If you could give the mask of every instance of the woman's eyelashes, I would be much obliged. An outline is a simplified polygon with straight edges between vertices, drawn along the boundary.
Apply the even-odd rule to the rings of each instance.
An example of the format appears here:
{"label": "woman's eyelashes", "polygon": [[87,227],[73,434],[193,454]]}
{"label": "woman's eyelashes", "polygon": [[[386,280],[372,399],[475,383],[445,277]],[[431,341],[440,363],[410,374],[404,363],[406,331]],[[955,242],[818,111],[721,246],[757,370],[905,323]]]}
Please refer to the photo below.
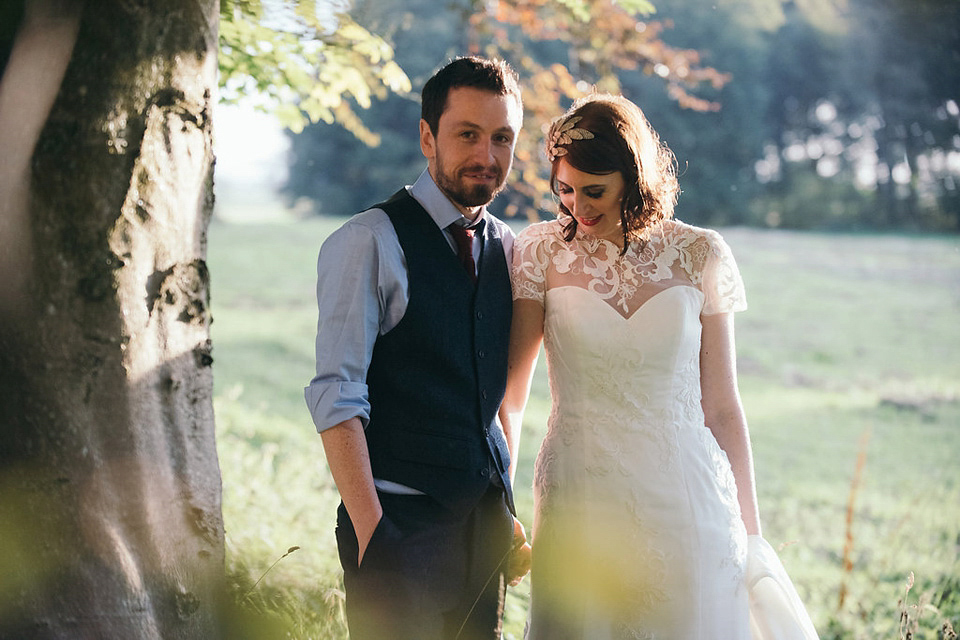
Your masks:
{"label": "woman's eyelashes", "polygon": [[[602,198],[605,192],[605,189],[584,189],[583,191],[584,195],[592,199],[598,199]],[[558,192],[562,195],[568,195],[573,193],[573,189],[565,185],[558,185]]]}

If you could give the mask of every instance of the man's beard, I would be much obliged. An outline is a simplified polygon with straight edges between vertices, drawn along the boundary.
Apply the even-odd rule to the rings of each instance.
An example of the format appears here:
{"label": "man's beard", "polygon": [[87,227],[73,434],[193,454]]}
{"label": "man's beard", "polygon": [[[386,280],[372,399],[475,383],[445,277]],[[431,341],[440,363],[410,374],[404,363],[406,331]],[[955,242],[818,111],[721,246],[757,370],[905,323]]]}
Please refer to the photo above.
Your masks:
{"label": "man's beard", "polygon": [[[485,205],[492,201],[504,188],[505,182],[503,174],[497,166],[485,167],[478,165],[461,168],[454,177],[445,172],[443,164],[438,157],[437,168],[437,186],[455,203],[464,207],[476,207]],[[477,172],[484,171],[494,173],[497,177],[495,186],[484,184],[479,184],[469,187],[465,184],[460,176],[464,173]]]}

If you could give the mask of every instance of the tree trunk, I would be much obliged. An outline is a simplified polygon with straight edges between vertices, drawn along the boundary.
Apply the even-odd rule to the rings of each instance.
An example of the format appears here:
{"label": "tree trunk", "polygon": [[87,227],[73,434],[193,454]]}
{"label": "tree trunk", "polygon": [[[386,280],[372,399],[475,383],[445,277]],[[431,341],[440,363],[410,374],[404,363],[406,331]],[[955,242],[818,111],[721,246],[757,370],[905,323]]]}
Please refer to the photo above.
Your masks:
{"label": "tree trunk", "polygon": [[217,638],[224,555],[220,477],[214,440],[205,234],[212,207],[212,109],[215,102],[218,4],[212,0],[99,0],[30,0],[0,86],[0,417],[0,638],[140,639]]}

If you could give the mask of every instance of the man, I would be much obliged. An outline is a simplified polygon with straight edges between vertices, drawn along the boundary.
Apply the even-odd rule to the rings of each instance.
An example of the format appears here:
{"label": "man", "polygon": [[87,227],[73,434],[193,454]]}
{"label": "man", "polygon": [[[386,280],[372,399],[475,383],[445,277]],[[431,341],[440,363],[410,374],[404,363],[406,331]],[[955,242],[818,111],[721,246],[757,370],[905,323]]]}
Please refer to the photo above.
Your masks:
{"label": "man", "polygon": [[354,217],[328,238],[321,248],[318,263],[318,299],[317,374],[304,392],[342,500],[338,513],[337,538],[344,579],[348,624],[353,640],[376,638],[429,640],[499,638],[505,583],[523,575],[527,569],[511,570],[511,548],[526,548],[523,530],[514,516],[507,443],[496,416],[505,388],[507,346],[511,315],[509,271],[514,236],[506,225],[489,214],[485,207],[505,185],[522,119],[522,104],[516,74],[503,62],[469,57],[456,59],[435,74],[423,87],[420,144],[428,166],[413,186],[402,189],[389,200]]}

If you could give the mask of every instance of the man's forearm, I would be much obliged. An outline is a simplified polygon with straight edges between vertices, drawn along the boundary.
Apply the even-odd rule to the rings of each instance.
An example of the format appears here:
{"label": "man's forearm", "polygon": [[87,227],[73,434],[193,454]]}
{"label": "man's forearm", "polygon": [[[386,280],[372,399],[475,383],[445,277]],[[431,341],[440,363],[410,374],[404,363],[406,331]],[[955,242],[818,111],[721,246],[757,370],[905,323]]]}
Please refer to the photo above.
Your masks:
{"label": "man's forearm", "polygon": [[357,534],[359,549],[358,563],[361,560],[371,537],[382,516],[382,509],[375,489],[367,446],[362,424],[359,418],[351,418],[321,432],[321,436],[328,463],[335,482]]}

